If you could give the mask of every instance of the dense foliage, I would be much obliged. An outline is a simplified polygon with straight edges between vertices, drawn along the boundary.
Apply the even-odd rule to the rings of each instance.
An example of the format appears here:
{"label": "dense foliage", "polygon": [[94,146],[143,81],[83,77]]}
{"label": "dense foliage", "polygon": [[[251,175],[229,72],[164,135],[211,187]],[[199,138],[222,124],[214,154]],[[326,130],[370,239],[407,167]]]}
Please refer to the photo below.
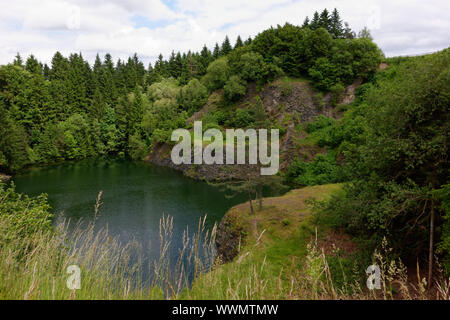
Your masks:
{"label": "dense foliage", "polygon": [[25,239],[31,235],[39,231],[51,230],[51,220],[50,207],[47,201],[46,195],[41,195],[35,198],[31,198],[27,196],[16,193],[14,185],[7,187],[0,183],[0,219],[2,222],[2,226],[0,234],[0,247],[16,239]]}
{"label": "dense foliage", "polygon": [[[366,239],[371,243],[378,243],[382,237],[386,236],[390,242],[395,245],[396,252],[407,257],[423,256],[428,253],[428,244],[432,235],[441,241],[440,248],[442,253],[449,254],[448,197],[449,165],[448,161],[449,125],[448,115],[450,100],[448,85],[450,81],[450,49],[436,54],[413,58],[388,61],[392,64],[386,71],[378,73],[371,83],[363,86],[360,90],[363,96],[352,119],[347,119],[343,127],[355,128],[348,133],[354,137],[353,142],[344,136],[344,140],[350,143],[341,143],[340,147],[348,153],[348,160],[352,162],[353,181],[347,185],[345,195],[333,198],[325,209],[325,213],[334,218],[336,225],[345,228],[348,232]],[[324,144],[336,146],[340,135],[331,133],[331,140],[325,139]],[[350,125],[358,118],[358,113],[363,115],[360,127]],[[435,230],[430,236],[430,220],[436,225]]]}
{"label": "dense foliage", "polygon": [[[98,55],[91,67],[80,53],[65,57],[58,52],[54,55],[50,66],[41,64],[33,55],[23,61],[19,54],[12,64],[0,67],[0,171],[13,172],[30,165],[108,155],[118,155],[141,159],[147,155],[150,146],[154,143],[168,142],[173,129],[186,126],[186,119],[206,103],[209,93],[218,89],[223,89],[224,104],[231,104],[245,96],[249,82],[255,82],[260,86],[284,73],[288,75],[309,77],[320,90],[335,90],[359,77],[367,77],[380,62],[381,52],[369,38],[356,38],[342,22],[336,9],[330,16],[325,9],[317,21],[298,26],[287,24],[266,30],[254,38],[243,42],[239,36],[233,48],[228,37],[211,52],[206,46],[198,53],[172,53],[167,61],[160,55],[157,61],[146,68],[136,55],[125,61],[113,62],[111,55],[106,54],[102,61]],[[251,111],[237,111],[226,124],[232,126],[248,126],[253,123]]]}

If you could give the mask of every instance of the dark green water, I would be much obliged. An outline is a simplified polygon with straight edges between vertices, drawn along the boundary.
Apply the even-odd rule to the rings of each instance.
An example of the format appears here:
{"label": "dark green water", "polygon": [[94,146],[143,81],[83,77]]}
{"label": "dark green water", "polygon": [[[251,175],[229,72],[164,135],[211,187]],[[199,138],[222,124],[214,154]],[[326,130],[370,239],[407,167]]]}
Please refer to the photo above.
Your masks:
{"label": "dark green water", "polygon": [[51,167],[31,169],[13,178],[18,192],[34,195],[47,192],[50,203],[57,218],[62,215],[74,222],[81,218],[85,221],[93,219],[95,201],[99,191],[103,189],[102,204],[96,224],[98,228],[107,226],[111,235],[117,237],[124,243],[135,240],[141,244],[147,261],[159,257],[159,222],[163,214],[174,216],[174,245],[171,250],[177,250],[181,245],[181,235],[187,226],[191,230],[196,230],[199,217],[207,216],[207,226],[212,227],[215,222],[219,222],[228,209],[235,204],[245,201],[244,197],[226,198],[224,193],[206,183],[186,178],[180,173],[171,169],[154,166],[144,163],[121,160],[87,160]]}

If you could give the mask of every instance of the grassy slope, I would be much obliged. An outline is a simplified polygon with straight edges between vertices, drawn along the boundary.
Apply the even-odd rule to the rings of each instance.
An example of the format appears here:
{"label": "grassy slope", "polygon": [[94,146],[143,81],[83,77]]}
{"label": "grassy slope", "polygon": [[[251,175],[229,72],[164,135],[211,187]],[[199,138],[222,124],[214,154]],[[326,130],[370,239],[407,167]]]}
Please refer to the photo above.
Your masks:
{"label": "grassy slope", "polygon": [[[308,252],[307,245],[314,237],[315,231],[310,218],[311,209],[307,203],[309,199],[324,200],[333,192],[340,190],[340,185],[333,184],[303,188],[291,191],[283,196],[264,199],[263,208],[254,215],[250,214],[248,203],[237,205],[226,214],[232,217],[235,223],[243,227],[247,235],[245,243],[240,250],[240,254],[232,262],[219,266],[209,273],[204,275],[197,279],[190,290],[184,293],[183,298],[192,299],[289,299],[302,298],[298,281],[305,262],[305,258]],[[320,232],[319,238],[326,240]]]}

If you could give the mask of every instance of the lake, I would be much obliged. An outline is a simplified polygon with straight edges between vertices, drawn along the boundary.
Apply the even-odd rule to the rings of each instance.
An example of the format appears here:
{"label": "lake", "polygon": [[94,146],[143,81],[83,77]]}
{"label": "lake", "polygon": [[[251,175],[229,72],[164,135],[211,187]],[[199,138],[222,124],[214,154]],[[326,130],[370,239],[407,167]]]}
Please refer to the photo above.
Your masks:
{"label": "lake", "polygon": [[224,192],[204,182],[193,180],[172,169],[155,166],[142,162],[112,159],[110,160],[88,160],[66,163],[61,165],[41,168],[33,168],[13,177],[18,192],[33,196],[47,192],[50,205],[55,215],[55,220],[63,216],[74,222],[79,220],[90,221],[94,218],[94,207],[99,191],[103,190],[102,203],[96,223],[97,228],[108,227],[109,233],[125,244],[135,239],[142,247],[147,263],[159,257],[159,223],[163,214],[174,216],[172,250],[177,250],[181,245],[181,236],[186,227],[193,231],[197,230],[198,219],[207,215],[206,225],[210,229],[234,205],[245,201],[245,197],[227,198]]}

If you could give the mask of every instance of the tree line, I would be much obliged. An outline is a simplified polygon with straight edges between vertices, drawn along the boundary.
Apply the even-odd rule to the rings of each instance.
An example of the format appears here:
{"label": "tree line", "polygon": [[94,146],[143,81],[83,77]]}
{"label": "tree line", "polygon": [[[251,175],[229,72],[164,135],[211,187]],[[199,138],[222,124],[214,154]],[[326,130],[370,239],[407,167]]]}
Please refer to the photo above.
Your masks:
{"label": "tree line", "polygon": [[55,52],[50,65],[40,63],[32,54],[24,62],[19,53],[11,64],[0,66],[0,171],[13,172],[34,164],[46,164],[60,161],[107,155],[116,155],[138,159],[145,157],[152,143],[168,142],[172,129],[186,127],[186,119],[203,106],[212,92],[223,88],[222,100],[226,104],[232,104],[246,95],[248,82],[256,82],[259,87],[283,74],[290,76],[307,78],[320,90],[338,92],[357,77],[367,77],[375,70],[382,58],[382,53],[368,37],[359,38],[347,30],[335,9],[332,15],[322,13],[320,23],[311,22],[302,26],[287,24],[269,29],[244,41],[238,37],[233,47],[228,37],[210,51],[205,45],[200,52],[172,53],[166,61],[161,54],[155,63],[146,67],[136,54],[124,61],[119,59],[115,64],[111,55],[107,53],[102,60],[98,54],[92,66],[78,52],[65,57],[59,52]]}

